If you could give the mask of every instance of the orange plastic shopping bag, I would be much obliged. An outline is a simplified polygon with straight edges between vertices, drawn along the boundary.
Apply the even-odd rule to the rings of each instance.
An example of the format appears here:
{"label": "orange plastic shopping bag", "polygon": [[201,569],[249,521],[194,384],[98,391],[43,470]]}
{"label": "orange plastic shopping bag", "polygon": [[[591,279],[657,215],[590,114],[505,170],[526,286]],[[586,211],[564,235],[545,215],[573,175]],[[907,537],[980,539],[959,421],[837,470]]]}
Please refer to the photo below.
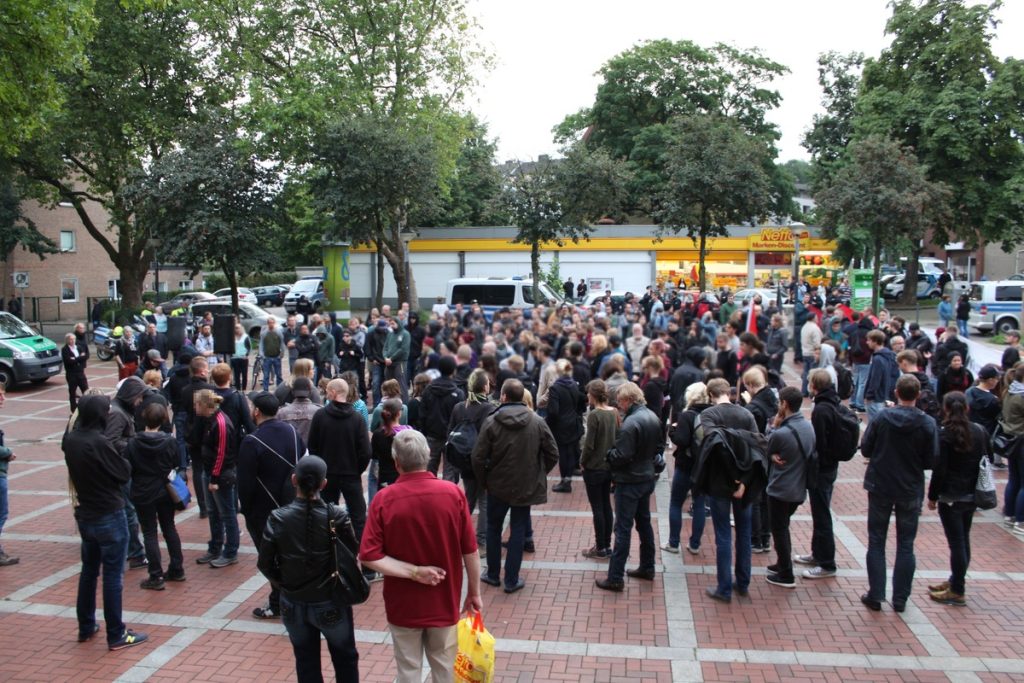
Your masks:
{"label": "orange plastic shopping bag", "polygon": [[485,629],[480,611],[474,611],[460,621],[457,628],[458,648],[454,668],[455,680],[461,683],[490,683],[494,677],[495,638]]}

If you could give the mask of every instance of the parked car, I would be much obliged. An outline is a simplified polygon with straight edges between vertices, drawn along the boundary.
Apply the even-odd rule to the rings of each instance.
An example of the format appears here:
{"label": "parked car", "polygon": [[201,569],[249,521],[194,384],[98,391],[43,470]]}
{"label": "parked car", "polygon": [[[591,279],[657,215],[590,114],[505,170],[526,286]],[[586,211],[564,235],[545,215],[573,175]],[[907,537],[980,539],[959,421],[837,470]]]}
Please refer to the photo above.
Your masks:
{"label": "parked car", "polygon": [[[251,289],[240,287],[238,289],[238,300],[253,303],[257,303],[256,295]],[[225,298],[230,299],[232,295],[231,288],[229,287],[217,290],[213,293],[215,298]]]}
{"label": "parked car", "polygon": [[[938,298],[942,295],[938,287],[936,275],[919,272],[917,275],[917,298],[921,299],[926,298]],[[897,276],[887,283],[882,290],[882,296],[887,299],[897,299],[902,296],[904,289],[906,276],[903,274]]]}
{"label": "parked car", "polygon": [[53,341],[41,335],[26,323],[10,313],[0,311],[0,380],[8,389],[19,383],[26,381],[42,383],[61,372],[62,362],[59,349]]}
{"label": "parked car", "polygon": [[278,286],[274,285],[269,286],[255,287],[251,289],[256,298],[256,304],[259,306],[279,306],[283,305],[285,295],[285,291]]}
{"label": "parked car", "polygon": [[1004,333],[1012,329],[1020,329],[1020,319],[1024,281],[1009,279],[996,281],[979,281],[971,283],[970,303],[971,309],[968,326],[981,333],[993,332]]}
{"label": "parked car", "polygon": [[[737,291],[734,295],[734,299],[738,304],[748,299],[753,299],[755,295],[760,295],[764,305],[776,300],[778,296],[776,289],[768,288],[750,288]],[[788,291],[783,287],[781,290],[781,300],[783,305],[789,303]]]}
{"label": "parked car", "polygon": [[[584,307],[593,307],[599,300],[603,299],[605,295],[605,291],[595,291],[587,294],[580,305]],[[617,306],[623,304],[625,300],[625,296],[628,292],[624,290],[612,290],[611,297],[613,306]]]}
{"label": "parked car", "polygon": [[318,276],[303,277],[293,285],[284,299],[284,308],[288,314],[297,313],[310,314],[317,313],[329,303],[325,296],[323,279]]}
{"label": "parked car", "polygon": [[[269,313],[252,303],[240,301],[238,316],[243,328],[254,338],[258,338],[268,319],[273,318],[280,324],[285,323],[282,319]],[[193,305],[192,310],[193,316],[200,318],[209,312],[215,317],[219,315],[233,315],[231,300],[216,299],[216,300],[199,302]]]}
{"label": "parked car", "polygon": [[168,314],[173,310],[183,305],[191,305],[195,302],[216,299],[214,295],[204,291],[190,291],[180,293],[168,301],[158,304],[163,308],[164,313]]}

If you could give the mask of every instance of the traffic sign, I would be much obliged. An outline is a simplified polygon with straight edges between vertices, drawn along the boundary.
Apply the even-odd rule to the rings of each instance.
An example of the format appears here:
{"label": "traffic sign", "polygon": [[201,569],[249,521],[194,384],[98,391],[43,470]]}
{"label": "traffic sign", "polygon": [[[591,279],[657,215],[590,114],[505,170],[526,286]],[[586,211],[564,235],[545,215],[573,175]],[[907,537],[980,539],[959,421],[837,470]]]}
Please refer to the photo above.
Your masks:
{"label": "traffic sign", "polygon": [[29,273],[24,271],[13,272],[13,280],[15,288],[24,289],[29,287],[30,278],[29,277]]}

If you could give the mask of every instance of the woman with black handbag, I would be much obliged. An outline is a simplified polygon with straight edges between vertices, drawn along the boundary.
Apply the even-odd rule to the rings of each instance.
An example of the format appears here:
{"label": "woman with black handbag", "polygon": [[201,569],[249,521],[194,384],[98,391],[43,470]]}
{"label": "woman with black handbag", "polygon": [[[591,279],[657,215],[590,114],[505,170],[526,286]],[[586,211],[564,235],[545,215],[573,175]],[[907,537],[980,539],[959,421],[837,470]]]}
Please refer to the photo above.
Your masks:
{"label": "woman with black handbag", "polygon": [[324,502],[319,495],[326,482],[327,464],[318,456],[308,455],[299,460],[292,478],[297,497],[293,502],[274,511],[269,518],[259,550],[258,568],[280,590],[282,619],[292,643],[296,661],[297,680],[301,683],[324,681],[320,660],[320,636],[326,640],[338,682],[359,682],[358,661],[351,605],[364,601],[370,593],[355,559],[359,548],[347,512]]}

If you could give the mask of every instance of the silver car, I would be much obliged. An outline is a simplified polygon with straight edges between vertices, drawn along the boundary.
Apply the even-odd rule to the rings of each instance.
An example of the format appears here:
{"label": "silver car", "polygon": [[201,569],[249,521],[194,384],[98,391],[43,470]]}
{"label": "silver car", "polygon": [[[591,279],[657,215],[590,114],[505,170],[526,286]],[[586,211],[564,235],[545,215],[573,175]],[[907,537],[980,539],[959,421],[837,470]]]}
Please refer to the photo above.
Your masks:
{"label": "silver car", "polygon": [[[283,325],[284,321],[280,318],[271,314],[254,304],[239,301],[239,319],[244,329],[254,338],[258,338],[269,318],[274,318],[279,325]],[[215,317],[219,315],[233,315],[230,301],[218,301],[196,302],[192,307],[192,314],[197,320],[209,312]]]}

